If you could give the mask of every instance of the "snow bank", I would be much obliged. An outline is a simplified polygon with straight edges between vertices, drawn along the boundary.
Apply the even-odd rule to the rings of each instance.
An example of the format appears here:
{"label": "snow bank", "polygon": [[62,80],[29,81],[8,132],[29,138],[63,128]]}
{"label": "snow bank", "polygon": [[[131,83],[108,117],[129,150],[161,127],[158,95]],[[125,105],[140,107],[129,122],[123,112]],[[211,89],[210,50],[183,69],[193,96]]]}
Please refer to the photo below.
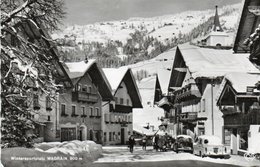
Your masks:
{"label": "snow bank", "polygon": [[[90,154],[101,154],[102,152],[102,146],[92,141],[83,141],[73,140],[75,141],[65,142],[58,142],[40,143],[35,145],[37,151],[49,153],[56,153],[60,152],[65,154],[74,155],[84,152],[86,152]],[[48,149],[43,149],[45,148],[50,148]]]}
{"label": "snow bank", "polygon": [[[73,140],[75,141],[61,142],[53,142],[45,143],[47,142],[35,144],[35,148],[25,148],[21,147],[7,148],[2,149],[1,156],[1,161],[4,167],[15,167],[17,166],[22,167],[34,166],[41,167],[48,167],[53,166],[57,167],[70,166],[88,166],[94,161],[101,157],[102,149],[101,145],[97,144],[92,141],[81,141]],[[1,167],[1,163],[0,166]]]}

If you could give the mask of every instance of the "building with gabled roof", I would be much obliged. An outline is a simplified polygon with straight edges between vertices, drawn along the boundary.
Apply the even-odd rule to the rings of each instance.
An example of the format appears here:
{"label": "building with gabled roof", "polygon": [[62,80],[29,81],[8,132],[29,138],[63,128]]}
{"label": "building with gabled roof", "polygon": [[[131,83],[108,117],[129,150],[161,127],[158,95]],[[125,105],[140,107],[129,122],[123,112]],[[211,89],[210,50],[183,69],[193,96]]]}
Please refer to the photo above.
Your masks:
{"label": "building with gabled roof", "polygon": [[216,98],[218,106],[223,114],[224,124],[224,132],[223,141],[225,145],[230,146],[232,154],[243,154],[248,151],[253,151],[250,147],[248,132],[250,129],[250,125],[260,125],[260,116],[259,112],[260,108],[259,102],[260,90],[255,89],[255,85],[260,79],[260,73],[235,72],[226,74],[220,86],[219,91]]}
{"label": "building with gabled roof", "polygon": [[250,53],[250,61],[257,64],[258,65],[260,65],[260,49],[259,45],[260,39],[259,41],[260,31],[260,2],[257,0],[244,0],[243,10],[242,11],[239,24],[237,33],[233,49],[235,53]]}
{"label": "building with gabled roof", "polygon": [[[223,80],[217,98],[217,104],[223,114],[224,122],[224,143],[231,147],[231,153],[242,155],[246,153],[260,153],[260,150],[256,148],[260,143],[258,139],[260,135],[259,131],[260,125],[259,117],[260,119],[259,109],[260,111],[259,100],[260,95],[259,92],[260,73],[249,73],[245,71],[243,72],[227,74]],[[259,68],[260,64],[260,15],[260,0],[244,0],[243,7],[233,49],[236,54],[248,54],[250,61]]]}
{"label": "building with gabled roof", "polygon": [[98,65],[95,60],[87,60],[79,62],[65,63],[64,66],[73,84],[73,88],[65,90],[59,97],[60,106],[59,123],[60,137],[61,141],[78,140],[92,140],[98,143],[103,143],[102,139],[103,134],[101,126],[102,114],[102,102],[105,101],[109,102],[113,100],[112,90],[110,85],[102,70]]}
{"label": "building with gabled roof", "polygon": [[184,44],[177,47],[175,58],[172,69],[169,85],[169,93],[171,98],[168,98],[168,108],[171,109],[173,105],[174,110],[170,110],[166,115],[166,122],[174,122],[175,125],[174,130],[176,134],[183,134],[187,133],[187,130],[191,130],[194,134],[199,135],[205,134],[208,135],[215,135],[221,138],[223,137],[223,130],[222,132],[223,122],[222,113],[216,105],[216,93],[219,89],[221,81],[226,74],[232,72],[258,72],[258,70],[248,59],[248,54],[233,54],[232,50],[205,48],[187,44]]}
{"label": "building with gabled roof", "polygon": [[134,77],[130,68],[122,67],[117,69],[113,68],[103,68],[104,73],[108,80],[112,88],[113,95],[114,97],[114,101],[104,102],[102,106],[103,110],[102,128],[103,134],[103,140],[105,145],[114,144],[126,144],[130,135],[133,134],[133,108],[142,108],[142,103],[140,94]]}

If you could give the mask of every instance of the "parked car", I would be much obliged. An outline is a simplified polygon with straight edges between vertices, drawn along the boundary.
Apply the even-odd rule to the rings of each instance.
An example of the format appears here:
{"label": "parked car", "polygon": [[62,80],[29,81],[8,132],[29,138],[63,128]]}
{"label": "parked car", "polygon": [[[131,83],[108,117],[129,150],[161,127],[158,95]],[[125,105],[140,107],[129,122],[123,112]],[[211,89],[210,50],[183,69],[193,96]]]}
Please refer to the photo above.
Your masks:
{"label": "parked car", "polygon": [[219,137],[215,136],[202,135],[201,137],[200,135],[196,141],[193,146],[194,150],[194,154],[203,157],[207,156],[212,157],[229,158],[230,156],[228,149],[221,143],[221,139]]}
{"label": "parked car", "polygon": [[176,153],[181,152],[186,152],[193,153],[193,140],[191,136],[185,135],[178,135],[176,138],[174,145],[174,148],[173,149]]}

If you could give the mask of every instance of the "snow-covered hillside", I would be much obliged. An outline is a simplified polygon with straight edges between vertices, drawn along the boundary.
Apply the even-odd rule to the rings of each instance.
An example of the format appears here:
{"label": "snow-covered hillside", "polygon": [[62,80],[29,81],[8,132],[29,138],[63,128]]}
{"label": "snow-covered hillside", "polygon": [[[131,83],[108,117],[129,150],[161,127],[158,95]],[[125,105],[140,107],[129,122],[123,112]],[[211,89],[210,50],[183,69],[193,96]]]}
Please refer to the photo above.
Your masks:
{"label": "snow-covered hillside", "polygon": [[[210,10],[202,11],[188,11],[181,13],[173,15],[160,16],[151,18],[131,18],[127,20],[100,22],[98,23],[80,26],[80,25],[67,26],[62,32],[58,32],[52,35],[53,38],[62,38],[65,36],[71,36],[75,37],[76,43],[93,42],[93,41],[105,43],[112,40],[115,41],[117,40],[126,43],[127,39],[131,37],[129,34],[134,32],[135,30],[146,31],[147,35],[158,38],[161,41],[166,42],[170,39],[176,37],[177,39],[180,34],[187,34],[194,28],[200,24],[206,21],[211,17],[214,16],[215,9]],[[236,5],[225,6],[219,9],[220,16],[223,15],[220,19],[222,25],[227,29],[234,28],[238,20],[239,10],[241,8],[241,4],[234,4]]]}

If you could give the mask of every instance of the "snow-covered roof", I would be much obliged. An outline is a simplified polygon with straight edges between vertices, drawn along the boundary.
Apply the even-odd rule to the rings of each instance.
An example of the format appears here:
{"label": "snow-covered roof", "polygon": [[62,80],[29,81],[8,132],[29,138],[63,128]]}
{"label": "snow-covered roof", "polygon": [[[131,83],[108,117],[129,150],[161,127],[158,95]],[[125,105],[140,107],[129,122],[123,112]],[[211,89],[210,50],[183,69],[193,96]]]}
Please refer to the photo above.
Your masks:
{"label": "snow-covered roof", "polygon": [[103,100],[109,100],[113,99],[113,97],[111,87],[103,71],[98,65],[94,59],[90,59],[86,62],[85,61],[75,62],[71,62],[65,63],[64,67],[70,78],[71,79],[72,79],[74,85],[78,83],[77,82],[81,79],[79,78],[83,77],[87,72],[91,78],[93,82],[98,88]]}
{"label": "snow-covered roof", "polygon": [[237,91],[235,92],[242,93],[246,93],[248,85],[249,86],[254,87],[259,80],[260,82],[260,73],[253,73],[255,74],[250,73],[234,72],[232,73],[227,73],[229,74],[225,75],[225,79],[229,81],[232,85],[232,87]]}
{"label": "snow-covered roof", "polygon": [[167,94],[168,92],[168,88],[169,84],[168,86],[170,79],[171,73],[172,72],[164,69],[159,69],[158,72],[158,79],[161,86],[161,89],[163,94]]}
{"label": "snow-covered roof", "polygon": [[145,105],[145,103],[150,102],[152,105],[154,102],[155,91],[156,81],[156,76],[150,76],[150,77],[142,79],[137,85],[138,85],[139,91],[142,98],[143,105]]}
{"label": "snow-covered roof", "polygon": [[71,62],[65,63],[69,71],[68,73],[70,78],[72,79],[80,77],[82,77],[91,66],[95,63],[97,62],[93,59],[89,59],[87,63],[85,61],[75,62]]}
{"label": "snow-covered roof", "polygon": [[138,88],[141,89],[153,89],[154,91],[156,82],[156,76],[149,76],[151,77],[143,78],[138,84]]}
{"label": "snow-covered roof", "polygon": [[133,124],[133,131],[134,131],[140,134],[144,134],[148,136],[152,136],[156,133],[151,130],[152,129],[147,129],[137,124]]}
{"label": "snow-covered roof", "polygon": [[213,78],[221,76],[223,76],[227,73],[236,71],[237,72],[259,72],[259,70],[248,60],[249,54],[234,54],[232,50],[214,49],[206,48],[202,48],[192,45],[188,44],[184,44],[178,46],[179,49],[187,66],[193,77],[194,78],[202,77]]}
{"label": "snow-covered roof", "polygon": [[128,67],[122,67],[120,68],[103,68],[103,70],[112,88],[113,92],[115,92],[118,88],[124,77],[126,73],[129,69]]}
{"label": "snow-covered roof", "polygon": [[125,67],[115,68],[103,68],[104,73],[108,80],[112,88],[112,89],[114,96],[121,83],[126,78],[125,83],[129,90],[130,89],[132,90],[128,92],[130,96],[133,103],[133,107],[138,108],[142,108],[141,100],[141,96],[138,88],[134,77],[130,68],[123,66]]}

